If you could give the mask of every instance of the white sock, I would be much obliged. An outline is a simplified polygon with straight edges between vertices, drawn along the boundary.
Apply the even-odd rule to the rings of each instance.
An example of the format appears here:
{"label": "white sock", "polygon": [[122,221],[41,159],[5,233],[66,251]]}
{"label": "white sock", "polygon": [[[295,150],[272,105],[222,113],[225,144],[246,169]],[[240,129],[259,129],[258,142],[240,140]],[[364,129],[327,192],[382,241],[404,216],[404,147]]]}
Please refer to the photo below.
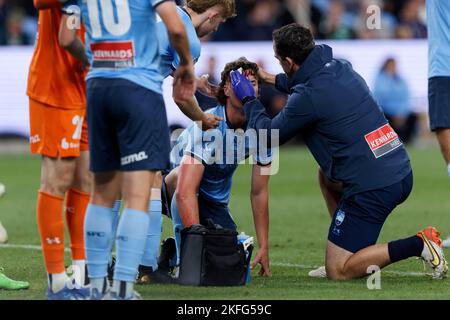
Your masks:
{"label": "white sock", "polygon": [[85,277],[86,271],[85,273],[86,267],[86,261],[84,260],[73,260],[72,263],[73,274],[72,277],[78,285],[83,286],[85,285]]}
{"label": "white sock", "polygon": [[131,298],[134,292],[134,283],[132,282],[121,281],[117,280],[113,280],[112,292],[113,292],[119,297],[125,299]]}
{"label": "white sock", "polygon": [[67,273],[59,273],[57,274],[48,274],[48,278],[49,288],[53,291],[51,292],[55,293],[59,291],[64,288],[65,285],[68,278],[66,274]]}
{"label": "white sock", "polygon": [[448,171],[448,175],[450,179],[450,164],[449,162],[447,167]]}
{"label": "white sock", "polygon": [[108,281],[106,277],[102,278],[92,278],[90,279],[91,289],[96,289],[103,294],[107,291],[108,287]]}

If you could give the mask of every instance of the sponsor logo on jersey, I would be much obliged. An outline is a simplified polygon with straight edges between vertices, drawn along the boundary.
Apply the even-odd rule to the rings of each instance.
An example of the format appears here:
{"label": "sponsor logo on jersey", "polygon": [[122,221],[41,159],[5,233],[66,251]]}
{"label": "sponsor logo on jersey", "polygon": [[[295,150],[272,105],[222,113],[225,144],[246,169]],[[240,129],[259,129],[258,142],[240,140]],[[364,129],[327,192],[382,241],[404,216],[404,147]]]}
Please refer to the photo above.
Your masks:
{"label": "sponsor logo on jersey", "polygon": [[30,137],[30,143],[32,144],[37,143],[41,141],[39,135],[37,134]]}
{"label": "sponsor logo on jersey", "polygon": [[148,157],[145,151],[141,151],[141,152],[129,155],[121,158],[121,164],[122,166],[127,165],[131,163],[138,162],[143,160],[148,159]]}
{"label": "sponsor logo on jersey", "polygon": [[397,134],[392,127],[388,124],[387,124],[369,133],[364,136],[367,143],[372,152],[376,159],[394,150],[402,145],[402,143],[399,138]]}
{"label": "sponsor logo on jersey", "polygon": [[93,68],[111,68],[115,69],[135,67],[135,53],[134,48],[133,41],[115,41],[113,42],[107,42],[91,43],[90,47],[91,49],[93,61]]}
{"label": "sponsor logo on jersey", "polygon": [[67,138],[63,138],[61,142],[61,148],[64,150],[80,148],[80,144],[79,143],[75,143],[71,142],[70,143],[65,139]]}

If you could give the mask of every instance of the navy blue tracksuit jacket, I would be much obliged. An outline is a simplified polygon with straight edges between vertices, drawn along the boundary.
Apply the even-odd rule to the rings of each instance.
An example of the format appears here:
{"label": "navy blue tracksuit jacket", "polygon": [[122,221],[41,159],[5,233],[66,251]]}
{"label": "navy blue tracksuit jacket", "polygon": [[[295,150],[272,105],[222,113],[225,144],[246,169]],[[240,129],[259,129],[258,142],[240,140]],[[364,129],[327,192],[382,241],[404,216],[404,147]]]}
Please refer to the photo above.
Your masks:
{"label": "navy blue tracksuit jacket", "polygon": [[279,129],[281,145],[299,133],[304,135],[307,146],[329,179],[342,182],[344,187],[344,197],[365,191],[382,188],[400,181],[411,172],[409,157],[402,143],[395,132],[389,125],[380,108],[375,101],[367,85],[361,76],[353,70],[350,62],[333,59],[331,47],[324,45],[317,45],[293,77],[289,79],[284,73],[276,76],[276,89],[289,94],[287,104],[278,115],[271,119],[266,112],[264,106],[257,100],[250,101],[244,106],[249,128],[260,129]]}

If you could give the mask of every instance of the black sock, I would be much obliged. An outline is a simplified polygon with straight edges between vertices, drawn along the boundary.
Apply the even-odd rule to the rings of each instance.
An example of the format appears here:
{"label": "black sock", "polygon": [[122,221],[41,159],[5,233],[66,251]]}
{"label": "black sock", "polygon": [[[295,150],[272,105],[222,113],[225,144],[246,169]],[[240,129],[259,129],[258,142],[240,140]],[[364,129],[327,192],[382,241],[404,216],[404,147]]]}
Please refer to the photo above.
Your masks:
{"label": "black sock", "polygon": [[416,256],[420,256],[422,252],[423,248],[423,239],[416,235],[408,238],[392,241],[388,243],[388,250],[391,262],[392,263],[411,257]]}

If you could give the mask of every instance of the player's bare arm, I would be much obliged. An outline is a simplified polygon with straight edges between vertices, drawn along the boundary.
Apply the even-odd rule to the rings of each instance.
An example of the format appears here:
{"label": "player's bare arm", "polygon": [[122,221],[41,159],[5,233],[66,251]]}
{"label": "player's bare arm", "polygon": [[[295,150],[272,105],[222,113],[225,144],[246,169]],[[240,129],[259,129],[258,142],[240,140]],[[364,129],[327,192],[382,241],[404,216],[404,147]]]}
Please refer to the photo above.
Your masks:
{"label": "player's bare arm", "polygon": [[77,35],[77,29],[68,27],[68,20],[70,17],[69,15],[63,14],[61,21],[58,38],[60,46],[66,50],[79,61],[82,69],[89,67],[89,61],[86,55],[85,51],[85,47],[84,45]]}
{"label": "player's bare arm", "polygon": [[202,130],[206,130],[216,128],[223,119],[215,115],[203,112],[200,108],[197,100],[195,96],[191,96],[187,101],[182,101],[176,102],[181,111],[189,118],[194,121],[201,121],[202,126]]}
{"label": "player's bare arm", "polygon": [[196,86],[192,57],[189,48],[189,44],[185,28],[176,10],[176,5],[172,2],[164,2],[156,7],[156,10],[167,28],[171,44],[180,57],[180,64],[174,74],[173,95],[175,102],[182,102],[187,100],[193,96],[195,92]]}
{"label": "player's bare arm", "polygon": [[204,166],[200,161],[189,155],[185,155],[181,161],[179,169],[176,193],[176,198],[181,219],[185,227],[200,223],[197,194],[204,171]]}
{"label": "player's bare arm", "polygon": [[209,96],[207,97],[215,98],[219,89],[219,87],[209,82],[209,74],[205,74],[196,79],[197,83],[197,90],[204,95]]}
{"label": "player's bare arm", "polygon": [[259,248],[258,252],[252,262],[251,267],[254,268],[259,264],[261,265],[261,270],[259,271],[259,275],[264,276],[271,276],[272,274],[270,269],[269,256],[269,204],[269,194],[268,185],[270,176],[261,174],[261,169],[270,169],[270,166],[265,166],[253,165],[251,189],[251,203],[255,227]]}

